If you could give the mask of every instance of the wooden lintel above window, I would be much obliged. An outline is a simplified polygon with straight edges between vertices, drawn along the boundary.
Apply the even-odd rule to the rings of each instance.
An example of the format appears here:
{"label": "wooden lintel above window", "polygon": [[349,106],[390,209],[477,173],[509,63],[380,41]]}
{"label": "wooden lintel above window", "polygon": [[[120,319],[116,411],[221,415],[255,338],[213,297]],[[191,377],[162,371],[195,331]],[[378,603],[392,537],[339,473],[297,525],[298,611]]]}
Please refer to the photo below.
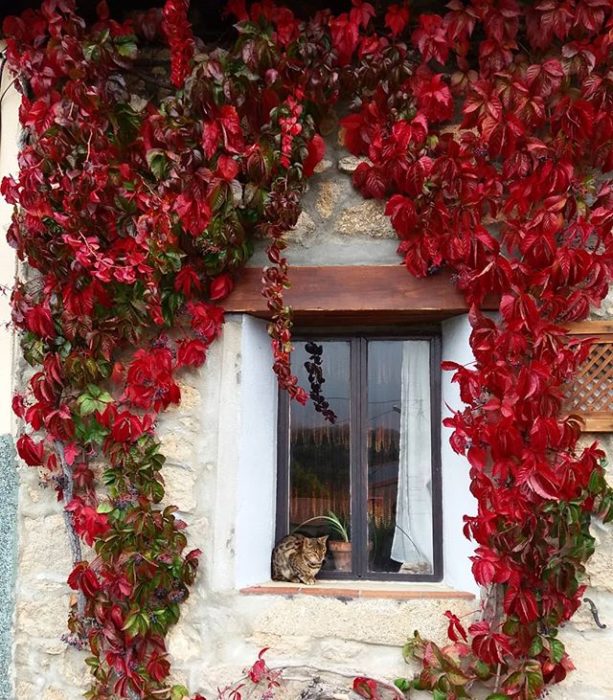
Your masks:
{"label": "wooden lintel above window", "polygon": [[[449,272],[442,271],[424,279],[416,279],[402,265],[374,265],[370,266],[294,266],[290,270],[291,287],[285,292],[285,302],[293,308],[296,321],[306,323],[331,321],[346,323],[359,323],[367,319],[369,323],[386,324],[411,321],[438,320],[465,313],[467,306],[462,294],[456,290]],[[244,313],[266,318],[270,315],[261,292],[261,268],[245,268],[231,295],[224,302],[225,312]],[[495,300],[491,300],[482,308],[489,310],[498,308]]]}

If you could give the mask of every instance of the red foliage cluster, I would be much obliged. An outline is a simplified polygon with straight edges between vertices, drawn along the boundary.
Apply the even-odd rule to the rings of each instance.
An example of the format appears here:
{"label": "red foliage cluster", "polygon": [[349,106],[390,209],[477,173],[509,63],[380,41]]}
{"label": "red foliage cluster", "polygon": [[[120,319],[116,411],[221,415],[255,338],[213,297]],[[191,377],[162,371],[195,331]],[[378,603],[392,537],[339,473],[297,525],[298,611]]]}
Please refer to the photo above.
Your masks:
{"label": "red foliage cluster", "polygon": [[[444,365],[455,373],[466,408],[447,419],[453,448],[468,457],[478,514],[466,518],[465,534],[477,543],[472,569],[478,582],[499,594],[500,608],[467,628],[450,612],[450,645],[442,649],[416,635],[405,651],[422,661],[423,671],[413,684],[446,698],[467,697],[477,681],[496,686],[493,697],[536,698],[546,683],[560,681],[572,666],[555,631],[579,606],[585,563],[593,551],[589,516],[613,517],[613,502],[596,445],[578,451],[579,423],[562,413],[563,387],[585,357],[588,344],[569,342],[564,324],[584,317],[605,296],[613,267],[613,190],[603,174],[613,169],[613,17],[607,0],[523,3],[513,0],[450,0],[447,14],[411,16],[405,3],[388,7],[380,35],[372,4],[359,0],[338,17],[325,10],[306,23],[271,2],[229,2],[228,9],[241,23],[233,46],[195,56],[186,0],[167,0],[161,17],[153,11],[122,25],[110,19],[104,2],[99,4],[99,22],[88,28],[70,0],[45,0],[40,9],[5,21],[8,65],[20,76],[24,94],[20,116],[29,138],[20,155],[20,179],[3,181],[2,194],[17,207],[8,238],[39,276],[15,287],[12,310],[27,361],[40,367],[13,408],[41,436],[21,435],[17,450],[28,465],[41,467],[64,501],[76,532],[96,550],[91,562],[77,562],[68,582],[86,601],[72,616],[71,630],[89,643],[94,683],[89,698],[170,696],[164,638],[195,575],[198,551],[185,554],[184,523],[163,506],[162,456],[153,433],[157,414],[180,399],[177,369],[201,366],[224,321],[220,302],[232,290],[233,276],[251,255],[255,236],[266,238],[271,265],[262,273],[279,384],[300,402],[308,398],[290,371],[291,316],[282,299],[288,280],[284,233],[297,222],[303,188],[325,150],[317,129],[339,98],[351,98],[355,110],[341,121],[345,146],[364,161],[354,173],[354,184],[366,197],[384,198],[407,270],[422,278],[448,265],[471,306],[473,366]],[[161,21],[171,52],[171,79],[180,90],[162,99],[138,84],[138,31],[151,41]],[[501,299],[498,319],[483,316],[478,306],[491,293]],[[96,456],[105,460],[103,497],[88,463]],[[360,679],[361,694],[378,692],[368,679]]]}
{"label": "red foliage cluster", "polygon": [[165,4],[163,10],[163,19],[161,27],[167,38],[172,57],[171,72],[172,83],[178,88],[182,87],[187,76],[190,72],[194,49],[194,41],[187,15],[189,6],[189,0],[169,0]]}
{"label": "red foliage cluster", "polygon": [[[407,651],[423,660],[424,670],[415,685],[460,697],[476,679],[484,680],[500,664],[503,670],[499,685],[505,697],[536,698],[545,683],[560,681],[571,666],[552,630],[570,617],[580,604],[585,561],[593,550],[588,514],[596,511],[608,520],[613,514],[611,496],[603,481],[602,452],[593,446],[577,452],[578,422],[562,414],[563,387],[586,357],[587,345],[569,343],[563,324],[585,318],[592,303],[598,305],[607,292],[613,267],[612,194],[610,181],[593,175],[613,169],[613,83],[609,82],[613,19],[602,3],[578,3],[553,22],[543,2],[528,10],[516,3],[454,3],[446,16],[422,15],[412,37],[423,62],[405,82],[381,87],[361,105],[359,113],[344,118],[345,142],[354,155],[369,157],[354,173],[354,185],[367,197],[387,198],[387,212],[401,241],[399,250],[410,273],[426,277],[444,264],[452,269],[471,306],[473,368],[446,362],[443,368],[454,371],[466,408],[444,422],[453,429],[451,445],[469,458],[478,514],[466,519],[465,534],[477,543],[472,572],[482,586],[501,585],[503,618],[496,623],[486,620],[470,625],[471,642],[455,617],[450,626],[451,647],[441,650],[417,637]],[[479,23],[485,39],[480,42],[478,72],[467,70],[468,39]],[[501,298],[498,321],[479,313],[479,304],[492,292]],[[449,76],[433,72],[435,64],[447,64],[454,53],[458,70]],[[462,125],[447,129],[436,126],[453,118],[460,97]],[[397,91],[410,95],[399,115]],[[575,60],[578,45],[588,60]]]}

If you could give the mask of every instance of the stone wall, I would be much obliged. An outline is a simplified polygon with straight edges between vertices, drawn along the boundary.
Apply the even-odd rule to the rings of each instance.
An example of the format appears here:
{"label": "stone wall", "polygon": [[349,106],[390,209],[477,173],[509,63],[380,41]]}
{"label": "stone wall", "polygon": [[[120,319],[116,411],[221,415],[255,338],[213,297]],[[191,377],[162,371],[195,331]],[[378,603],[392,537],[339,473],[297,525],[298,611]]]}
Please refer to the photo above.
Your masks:
{"label": "stone wall", "polygon": [[[361,160],[352,156],[338,144],[338,135],[336,127],[326,139],[326,155],[316,168],[316,175],[309,181],[303,201],[303,209],[295,229],[288,234],[287,256],[291,265],[317,265],[398,264],[400,260],[396,253],[398,240],[389,220],[384,213],[385,204],[379,200],[366,200],[351,185],[351,175]],[[250,262],[249,266],[259,266],[267,264],[263,245],[256,247],[256,252]]]}
{"label": "stone wall", "polygon": [[[168,502],[177,504],[189,527],[190,545],[203,550],[202,570],[169,642],[176,680],[213,698],[216,688],[240,677],[262,647],[269,647],[268,664],[287,668],[286,675],[303,684],[316,675],[336,689],[347,687],[353,674],[365,674],[388,679],[412,673],[402,660],[400,648],[415,628],[438,641],[445,640],[445,609],[468,615],[477,606],[475,601],[448,599],[445,586],[420,587],[439,598],[393,599],[384,585],[377,597],[324,597],[244,594],[238,590],[237,563],[245,546],[237,530],[239,503],[237,499],[241,454],[240,437],[253,426],[244,416],[245,362],[241,320],[235,317],[226,324],[222,340],[211,349],[205,369],[182,377],[182,406],[167,412],[159,423],[167,463],[164,470]],[[71,594],[65,582],[72,565],[61,510],[53,492],[40,489],[35,469],[20,468],[18,565],[12,675],[15,699],[24,700],[77,700],[88,683],[83,653],[69,647],[62,641]],[[396,240],[379,202],[365,201],[351,187],[349,174],[356,163],[337,147],[332,136],[328,153],[307,193],[304,212],[291,238],[290,260],[294,265],[396,263]],[[593,523],[599,547],[591,563],[589,595],[597,605],[607,629],[597,629],[586,605],[561,634],[578,669],[562,686],[551,691],[550,697],[560,700],[611,700],[613,694],[613,533],[611,527]],[[610,298],[599,313],[613,318],[613,302]],[[602,442],[613,460],[613,438],[607,435]],[[297,700],[299,690],[286,690],[286,698]],[[260,249],[251,264],[265,262]],[[273,382],[267,366],[261,382]]]}
{"label": "stone wall", "polygon": [[[178,504],[189,527],[190,545],[203,549],[202,570],[169,641],[175,679],[212,698],[216,688],[242,676],[242,670],[254,660],[261,647],[271,647],[267,655],[270,666],[287,668],[285,674],[302,688],[315,674],[338,692],[354,674],[369,674],[385,680],[412,673],[401,658],[400,648],[414,629],[443,642],[446,628],[443,612],[449,608],[463,615],[475,609],[476,601],[426,598],[400,601],[389,599],[384,586],[379,598],[348,598],[274,595],[250,595],[237,591],[234,566],[237,557],[236,502],[232,498],[239,470],[237,436],[245,422],[243,403],[242,319],[232,317],[225,326],[223,339],[213,347],[205,369],[183,376],[181,406],[165,414],[159,427],[168,462],[163,471],[167,482],[167,501]],[[21,470],[19,530],[19,580],[15,626],[16,699],[77,700],[87,684],[83,653],[67,647],[62,641],[70,595],[64,582],[71,563],[60,508],[51,492],[40,491],[34,469]],[[586,605],[562,634],[578,669],[566,683],[550,692],[557,700],[605,700],[613,697],[613,685],[609,670],[613,662],[613,535],[610,527],[593,526],[601,545],[592,562],[590,597],[597,603],[607,630],[597,629]],[[285,697],[295,700],[300,696],[296,685]],[[613,439],[606,437],[605,446],[613,455]]]}

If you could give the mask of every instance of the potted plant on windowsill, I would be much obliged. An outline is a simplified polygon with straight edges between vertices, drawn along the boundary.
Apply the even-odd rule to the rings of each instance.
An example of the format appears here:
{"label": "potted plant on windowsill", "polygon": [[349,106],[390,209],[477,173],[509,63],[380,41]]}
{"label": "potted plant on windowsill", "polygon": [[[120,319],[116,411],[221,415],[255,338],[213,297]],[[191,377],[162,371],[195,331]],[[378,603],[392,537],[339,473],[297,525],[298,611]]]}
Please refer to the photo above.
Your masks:
{"label": "potted plant on windowsill", "polygon": [[323,515],[315,516],[304,521],[297,526],[294,531],[298,530],[303,526],[311,522],[318,520],[324,520],[328,522],[332,531],[338,536],[338,539],[329,539],[327,544],[334,560],[335,567],[337,571],[351,571],[352,567],[352,545],[350,539],[348,525],[335,513],[329,510],[328,515]]}

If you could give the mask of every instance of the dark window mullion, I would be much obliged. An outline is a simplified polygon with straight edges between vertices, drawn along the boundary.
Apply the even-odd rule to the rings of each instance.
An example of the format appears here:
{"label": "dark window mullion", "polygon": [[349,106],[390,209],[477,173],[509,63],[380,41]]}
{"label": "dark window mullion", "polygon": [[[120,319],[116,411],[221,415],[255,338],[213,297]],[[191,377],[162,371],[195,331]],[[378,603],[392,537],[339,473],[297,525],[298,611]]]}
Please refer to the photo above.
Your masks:
{"label": "dark window mullion", "polygon": [[367,350],[368,344],[366,338],[356,338],[354,342],[356,361],[354,368],[354,379],[352,383],[355,393],[355,417],[352,423],[353,439],[355,459],[352,458],[351,469],[351,476],[353,481],[352,504],[355,515],[352,523],[353,541],[354,571],[359,578],[367,576],[368,560],[367,544],[368,538],[368,520],[367,507],[368,491],[367,400],[368,395],[367,378]]}
{"label": "dark window mullion", "polygon": [[277,455],[278,453],[277,468],[276,534],[275,542],[289,533],[290,484],[290,413],[291,409],[289,397],[286,391],[279,390],[278,394]]}
{"label": "dark window mullion", "polygon": [[359,542],[360,504],[360,486],[356,476],[355,464],[360,461],[360,444],[358,430],[356,430],[358,423],[360,408],[360,392],[359,379],[360,357],[360,340],[352,337],[350,355],[350,488],[351,508],[350,517],[351,525],[350,529],[352,546],[352,576],[360,576],[359,561]]}
{"label": "dark window mullion", "polygon": [[432,504],[433,520],[432,524],[433,532],[433,573],[432,577],[436,582],[443,579],[443,544],[442,540],[443,526],[442,495],[441,435],[441,340],[437,337],[433,337],[430,342],[430,365],[431,413],[431,438]]}

